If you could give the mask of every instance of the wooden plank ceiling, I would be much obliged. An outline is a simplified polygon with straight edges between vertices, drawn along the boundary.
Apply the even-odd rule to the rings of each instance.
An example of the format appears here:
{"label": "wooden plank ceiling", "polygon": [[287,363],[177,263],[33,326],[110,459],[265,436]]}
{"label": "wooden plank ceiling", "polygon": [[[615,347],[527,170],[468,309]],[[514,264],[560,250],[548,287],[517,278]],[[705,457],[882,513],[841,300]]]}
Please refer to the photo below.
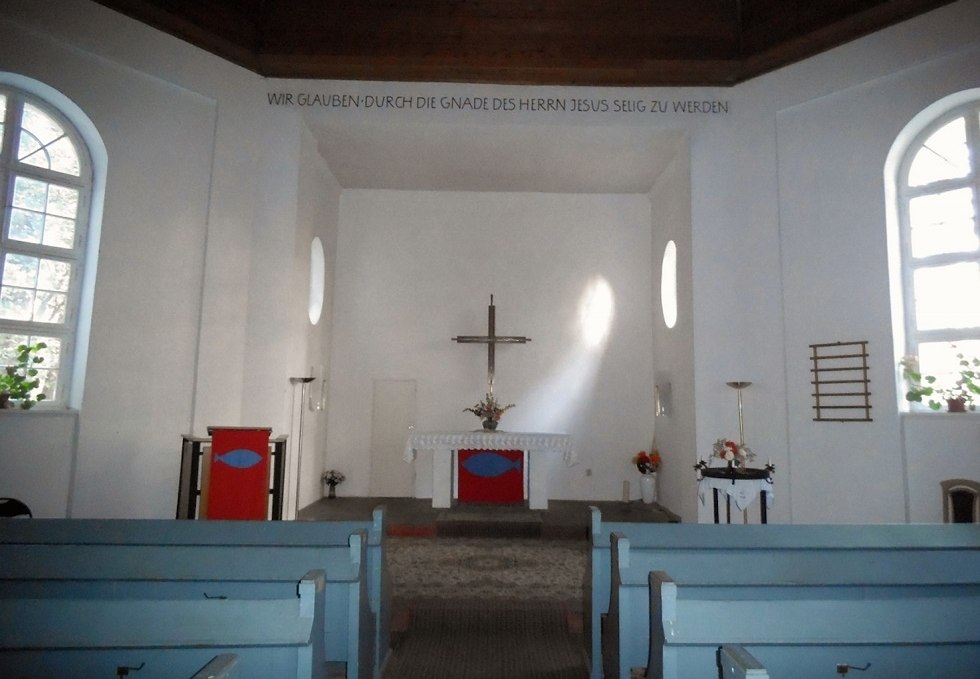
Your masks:
{"label": "wooden plank ceiling", "polygon": [[953,0],[96,0],[101,4],[173,35],[264,76],[288,78],[497,83],[506,84],[652,86],[730,86],[816,54],[946,4]]}

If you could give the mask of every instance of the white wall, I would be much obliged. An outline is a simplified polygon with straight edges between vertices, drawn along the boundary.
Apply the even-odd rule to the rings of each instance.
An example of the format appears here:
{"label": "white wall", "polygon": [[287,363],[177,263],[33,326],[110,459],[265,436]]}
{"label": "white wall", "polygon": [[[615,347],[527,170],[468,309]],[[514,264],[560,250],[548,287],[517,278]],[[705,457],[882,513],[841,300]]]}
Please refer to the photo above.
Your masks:
{"label": "white wall", "polygon": [[[461,345],[450,341],[455,335],[485,335],[490,294],[495,296],[497,333],[532,337],[526,345],[502,345],[497,347],[495,394],[504,402],[518,404],[503,416],[502,429],[572,433],[580,464],[553,470],[552,487],[555,498],[606,497],[619,495],[632,451],[647,448],[652,437],[652,398],[650,246],[650,206],[646,196],[413,192],[401,191],[346,191],[343,195],[338,249],[331,389],[327,449],[348,473],[345,492],[365,494],[369,469],[372,384],[375,379],[417,379],[417,430],[479,429],[479,420],[462,410],[480,400],[486,391],[487,353],[485,345]],[[612,291],[614,313],[608,339],[602,347],[586,348],[578,314],[591,285],[604,279]],[[432,491],[429,478],[415,479],[420,492]]]}
{"label": "white wall", "polygon": [[[659,178],[650,192],[652,227],[652,244],[651,253],[653,352],[655,382],[660,387],[664,414],[655,419],[655,446],[660,450],[664,463],[658,474],[658,502],[691,521],[697,516],[696,495],[690,492],[692,471],[691,451],[696,450],[695,439],[696,402],[694,388],[695,363],[693,333],[694,320],[693,301],[690,158],[686,139],[682,139],[672,163]],[[666,327],[661,300],[661,285],[664,251],[669,241],[673,241],[677,249],[677,319],[673,328]]]}
{"label": "white wall", "polygon": [[[549,124],[665,130],[685,136],[687,147],[646,195],[405,192],[342,189],[339,170],[318,159],[302,111],[268,107],[264,93],[280,87],[85,0],[7,0],[0,10],[0,69],[35,78],[65,94],[89,116],[106,144],[109,170],[85,401],[70,417],[30,413],[0,413],[0,494],[21,495],[47,515],[171,517],[175,505],[179,436],[215,424],[262,424],[288,434],[297,426],[289,378],[321,363],[331,366],[329,416],[307,413],[300,504],[317,496],[321,460],[350,472],[347,494],[366,490],[371,378],[418,378],[419,428],[475,428],[476,419],[460,410],[482,396],[486,351],[449,342],[452,335],[484,332],[489,293],[496,294],[499,332],[531,335],[532,343],[498,350],[498,394],[519,405],[504,418],[504,427],[573,432],[582,462],[555,474],[555,497],[616,499],[630,473],[629,454],[650,447],[654,425],[666,460],[660,495],[688,522],[703,517],[689,465],[708,454],[714,438],[737,435],[736,397],[725,381],[751,380],[744,394],[747,443],[778,466],[774,521],[815,522],[937,520],[939,477],[976,476],[977,416],[900,418],[893,380],[882,171],[892,141],[915,114],[950,93],[980,85],[980,1],[961,1],[730,90],[465,87],[466,91],[557,96],[725,99],[731,111],[720,115],[424,112],[342,111],[335,116],[397,126],[405,121],[548,128]],[[807,344],[836,339],[871,340],[874,423],[838,425],[810,421]],[[593,273],[607,277],[615,294],[617,315],[601,362],[578,349],[577,303]],[[308,246],[319,234],[336,260],[332,309],[316,328],[305,320]],[[671,334],[660,330],[656,279],[663,239],[674,234],[682,252],[681,321]],[[296,83],[297,88],[339,92],[390,91],[410,94],[459,90],[445,84]],[[653,423],[653,382],[658,370],[671,376],[673,417]]]}
{"label": "white wall", "polygon": [[[0,455],[4,469],[23,469],[25,459],[35,460],[35,483],[25,485],[21,474],[0,474],[4,493],[22,497],[44,516],[169,517],[175,510],[181,433],[203,434],[209,424],[243,424],[243,403],[287,379],[280,373],[265,378],[274,384],[247,382],[246,348],[264,319],[249,316],[250,260],[257,181],[257,158],[269,127],[261,123],[265,108],[245,104],[257,100],[257,77],[87,1],[45,2],[41,12],[35,2],[5,2],[1,18],[5,38],[0,48],[0,68],[47,83],[76,103],[86,113],[104,140],[109,161],[85,398],[80,409],[68,417],[69,426],[38,426],[52,416],[46,413],[4,414],[2,435],[16,442]],[[288,413],[274,410],[255,417],[286,434]],[[289,260],[268,262],[276,270],[291,271],[294,226],[286,230]],[[281,354],[258,347],[255,364],[274,363]],[[299,167],[295,154],[285,165]]]}

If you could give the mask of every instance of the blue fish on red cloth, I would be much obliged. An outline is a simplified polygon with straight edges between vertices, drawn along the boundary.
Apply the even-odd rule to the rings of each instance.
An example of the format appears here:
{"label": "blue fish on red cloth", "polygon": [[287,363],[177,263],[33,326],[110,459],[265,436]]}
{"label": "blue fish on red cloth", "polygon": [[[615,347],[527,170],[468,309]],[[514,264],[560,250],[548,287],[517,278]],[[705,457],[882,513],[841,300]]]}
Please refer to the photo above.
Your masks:
{"label": "blue fish on red cloth", "polygon": [[262,461],[262,456],[258,453],[250,449],[238,448],[215,456],[214,460],[235,468],[242,469],[250,468],[258,464]]}
{"label": "blue fish on red cloth", "polygon": [[497,453],[490,451],[482,451],[468,457],[462,464],[463,468],[473,475],[486,478],[493,478],[512,470],[521,471],[523,462],[521,459],[511,460]]}

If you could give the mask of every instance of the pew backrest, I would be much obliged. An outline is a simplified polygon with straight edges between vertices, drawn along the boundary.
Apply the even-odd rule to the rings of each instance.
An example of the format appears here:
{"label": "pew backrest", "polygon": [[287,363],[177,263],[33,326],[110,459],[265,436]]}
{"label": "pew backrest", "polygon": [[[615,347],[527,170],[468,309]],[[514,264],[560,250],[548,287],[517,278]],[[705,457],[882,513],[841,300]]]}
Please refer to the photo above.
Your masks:
{"label": "pew backrest", "polygon": [[[188,586],[214,597],[233,597],[262,589],[275,592],[273,582],[289,583],[313,566],[326,571],[327,618],[325,627],[327,660],[346,663],[349,678],[378,679],[390,645],[390,586],[383,552],[385,543],[384,507],[374,510],[371,521],[307,522],[127,520],[37,520],[0,533],[0,594],[25,585],[48,592],[71,589],[107,587],[118,597],[140,596],[153,581],[155,593],[170,591],[179,598]],[[99,585],[109,579],[117,580],[116,585]]]}
{"label": "pew backrest", "polygon": [[[980,531],[975,526],[961,525],[750,525],[602,523],[600,511],[592,507],[591,545],[585,614],[593,679],[602,678],[603,666],[628,673],[630,666],[644,665],[648,650],[649,609],[646,602],[647,576],[651,570],[666,570],[682,581],[688,579],[726,584],[847,584],[858,582],[873,584],[905,584],[915,577],[932,583],[980,583]],[[628,596],[613,590],[625,587],[639,588],[629,595],[629,611],[611,610],[610,601]],[[610,647],[625,646],[626,657],[604,658]],[[629,625],[629,638],[618,638],[620,624]],[[607,639],[602,636],[602,615],[608,612]],[[632,621],[620,620],[631,615]]]}
{"label": "pew backrest", "polygon": [[[897,585],[718,587],[675,582],[668,573],[656,571],[649,574],[649,594],[651,621],[648,677],[672,679],[699,676],[698,666],[707,661],[706,652],[723,641],[742,645],[777,675],[788,673],[795,677],[817,677],[840,661],[845,650],[858,648],[861,659],[880,665],[899,655],[907,665],[901,676],[927,676],[931,664],[942,668],[942,676],[963,676],[971,671],[970,658],[976,659],[980,649],[980,586],[919,584]],[[804,662],[802,653],[808,648],[813,658],[818,647],[824,651],[823,668]]]}
{"label": "pew backrest", "polygon": [[325,603],[323,570],[310,571],[295,582],[291,593],[277,598],[157,598],[153,599],[57,598],[0,598],[0,675],[7,677],[52,676],[101,676],[93,668],[104,667],[111,657],[118,664],[129,658],[145,658],[150,667],[139,675],[145,677],[188,676],[216,653],[234,653],[246,661],[251,675],[284,676],[324,679],[326,675],[323,628]]}

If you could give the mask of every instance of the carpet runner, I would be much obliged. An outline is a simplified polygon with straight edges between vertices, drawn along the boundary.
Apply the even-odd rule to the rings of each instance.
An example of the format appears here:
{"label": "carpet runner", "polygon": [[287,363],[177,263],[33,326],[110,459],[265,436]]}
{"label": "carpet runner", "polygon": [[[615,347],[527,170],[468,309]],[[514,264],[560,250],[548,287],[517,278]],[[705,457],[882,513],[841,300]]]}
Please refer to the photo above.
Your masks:
{"label": "carpet runner", "polygon": [[526,602],[436,600],[416,603],[412,606],[408,629],[396,639],[383,679],[586,679],[589,675],[582,631],[569,629],[567,610],[560,604],[552,602]]}
{"label": "carpet runner", "polygon": [[394,595],[393,646],[383,679],[484,679],[583,679],[589,675],[582,625],[582,600],[589,544],[585,540],[476,538],[393,538],[387,540],[388,561]]}

